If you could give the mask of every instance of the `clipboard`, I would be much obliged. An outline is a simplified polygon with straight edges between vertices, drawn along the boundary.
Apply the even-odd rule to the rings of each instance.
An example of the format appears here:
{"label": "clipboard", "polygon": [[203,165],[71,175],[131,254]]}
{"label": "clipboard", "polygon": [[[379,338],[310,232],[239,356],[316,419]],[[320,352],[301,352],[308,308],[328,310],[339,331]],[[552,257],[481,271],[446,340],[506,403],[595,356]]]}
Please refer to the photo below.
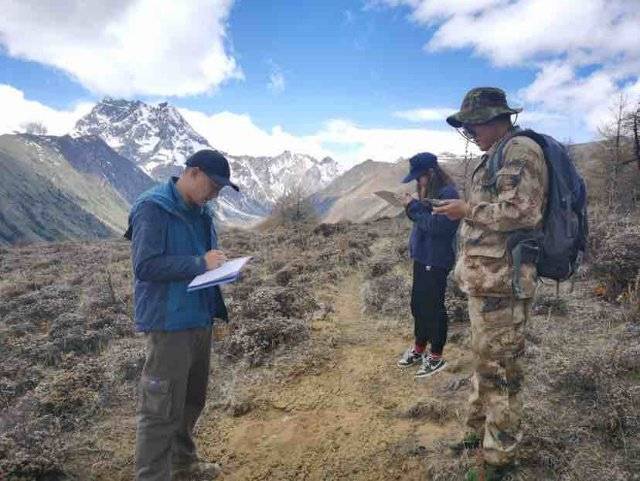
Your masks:
{"label": "clipboard", "polygon": [[206,272],[194,278],[187,287],[187,292],[190,292],[218,285],[228,284],[236,281],[239,277],[241,270],[251,258],[250,256],[233,259],[226,262],[221,266],[216,269]]}

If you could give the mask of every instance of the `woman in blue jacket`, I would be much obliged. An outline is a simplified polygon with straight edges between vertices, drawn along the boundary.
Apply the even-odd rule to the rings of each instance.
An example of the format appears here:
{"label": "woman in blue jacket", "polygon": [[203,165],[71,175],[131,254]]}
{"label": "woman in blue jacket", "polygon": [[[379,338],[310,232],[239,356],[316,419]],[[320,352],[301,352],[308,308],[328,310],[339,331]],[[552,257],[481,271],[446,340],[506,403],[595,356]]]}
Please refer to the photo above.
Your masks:
{"label": "woman in blue jacket", "polygon": [[455,262],[454,242],[459,221],[451,221],[445,215],[432,214],[432,206],[428,199],[451,199],[459,197],[452,179],[438,163],[436,156],[430,153],[418,153],[410,159],[410,172],[403,180],[403,184],[416,180],[416,194],[405,194],[403,200],[407,216],[413,223],[410,239],[410,254],[413,261],[413,281],[411,303],[411,310],[414,320],[415,344],[406,351],[398,362],[398,366],[405,367],[420,363],[420,367],[416,373],[416,378],[429,377],[447,366],[442,354],[446,342],[448,319],[444,301],[448,274]]}

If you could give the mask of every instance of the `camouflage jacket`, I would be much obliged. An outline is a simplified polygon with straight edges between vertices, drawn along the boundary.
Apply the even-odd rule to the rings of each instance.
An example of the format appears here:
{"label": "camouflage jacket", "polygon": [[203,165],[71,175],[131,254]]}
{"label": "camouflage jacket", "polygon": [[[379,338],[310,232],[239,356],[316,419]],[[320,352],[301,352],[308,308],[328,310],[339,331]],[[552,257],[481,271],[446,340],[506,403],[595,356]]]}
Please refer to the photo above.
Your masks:
{"label": "camouflage jacket", "polygon": [[[460,253],[455,269],[455,276],[462,290],[472,296],[509,297],[514,295],[512,284],[513,274],[511,255],[507,248],[508,237],[516,230],[541,228],[548,190],[548,173],[541,147],[530,138],[520,136],[507,139],[504,147],[502,166],[493,180],[488,178],[487,163],[499,146],[500,140],[486,153],[473,173],[468,202],[470,206],[469,213],[462,223],[460,234]],[[532,264],[522,264],[520,282],[523,290],[522,298],[528,298],[534,295],[537,280],[536,267]]]}

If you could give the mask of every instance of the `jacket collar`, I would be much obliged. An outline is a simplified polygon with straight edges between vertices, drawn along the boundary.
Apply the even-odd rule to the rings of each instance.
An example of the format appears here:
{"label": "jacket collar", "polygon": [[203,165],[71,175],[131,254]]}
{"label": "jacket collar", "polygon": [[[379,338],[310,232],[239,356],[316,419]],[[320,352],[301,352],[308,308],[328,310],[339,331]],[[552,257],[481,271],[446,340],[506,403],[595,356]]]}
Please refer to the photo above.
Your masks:
{"label": "jacket collar", "polygon": [[481,160],[475,168],[473,172],[472,177],[473,178],[479,169],[483,167],[490,158],[495,154],[499,147],[500,147],[521,130],[520,127],[515,126],[510,129],[501,137],[494,142],[487,152],[482,155]]}
{"label": "jacket collar", "polygon": [[515,126],[510,129],[501,137],[497,140],[493,144],[483,157],[489,158],[497,151],[499,147],[505,143],[512,137],[521,130],[520,127]]}
{"label": "jacket collar", "polygon": [[198,213],[202,213],[203,208],[198,206],[187,203],[182,194],[177,187],[178,177],[172,177],[168,182],[175,205],[176,209],[180,212],[191,215]]}
{"label": "jacket collar", "polygon": [[192,215],[196,213],[207,213],[206,209],[197,206],[193,207],[186,203],[177,189],[175,183],[178,177],[173,177],[166,182],[158,185],[147,191],[140,196],[135,203],[132,209],[132,213],[144,202],[149,201],[153,202],[171,214],[180,217],[185,217],[185,215]]}

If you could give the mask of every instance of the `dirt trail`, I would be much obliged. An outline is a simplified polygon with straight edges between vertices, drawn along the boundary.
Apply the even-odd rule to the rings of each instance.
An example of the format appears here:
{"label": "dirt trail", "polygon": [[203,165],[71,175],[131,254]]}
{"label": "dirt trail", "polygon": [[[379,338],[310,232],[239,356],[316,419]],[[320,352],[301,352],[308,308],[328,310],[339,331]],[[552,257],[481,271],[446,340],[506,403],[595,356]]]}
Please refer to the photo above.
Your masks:
{"label": "dirt trail", "polygon": [[[308,354],[322,353],[317,362],[301,363],[285,376],[267,375],[280,370],[277,364],[255,377],[250,386],[230,386],[233,396],[247,399],[251,406],[246,414],[233,416],[232,410],[220,408],[218,396],[211,395],[196,432],[199,453],[203,458],[220,462],[225,470],[221,481],[410,480],[428,480],[427,458],[446,451],[436,446],[461,435],[460,419],[467,391],[460,388],[460,381],[469,371],[469,356],[455,341],[448,344],[445,353],[449,368],[431,379],[416,382],[413,377],[415,368],[400,370],[395,361],[412,340],[410,323],[397,324],[363,318],[360,290],[363,280],[360,274],[353,274],[338,285],[333,303],[335,311],[329,318],[313,322]],[[82,481],[124,481],[132,478],[135,444],[135,419],[132,401],[115,402],[109,415],[75,438],[76,446],[65,463]],[[216,376],[230,376],[216,369],[212,373],[211,383],[216,383]],[[427,403],[427,408],[407,414],[420,403]]]}
{"label": "dirt trail", "polygon": [[408,327],[393,332],[377,330],[374,322],[362,317],[360,298],[361,279],[357,274],[343,281],[339,288],[332,320],[314,322],[311,343],[328,335],[336,339],[332,360],[319,372],[303,373],[295,379],[282,384],[260,385],[251,394],[256,407],[244,416],[235,417],[211,410],[201,421],[197,439],[201,453],[206,458],[219,460],[225,468],[224,480],[315,480],[344,479],[353,480],[426,479],[423,453],[436,441],[455,438],[460,433],[454,405],[449,403],[446,420],[430,421],[402,415],[413,405],[437,397],[442,400],[447,386],[460,377],[453,372],[460,370],[459,354],[454,347],[449,349],[448,356],[453,361],[451,370],[424,382],[415,382],[412,370],[402,371],[395,364],[397,357],[411,340]]}

